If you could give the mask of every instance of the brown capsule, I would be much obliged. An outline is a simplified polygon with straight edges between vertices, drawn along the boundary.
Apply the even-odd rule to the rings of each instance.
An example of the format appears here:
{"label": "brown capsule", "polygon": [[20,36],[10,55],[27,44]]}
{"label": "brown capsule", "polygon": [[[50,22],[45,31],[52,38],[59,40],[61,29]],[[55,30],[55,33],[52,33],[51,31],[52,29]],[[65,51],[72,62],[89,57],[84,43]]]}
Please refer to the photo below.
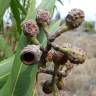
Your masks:
{"label": "brown capsule", "polygon": [[79,26],[81,23],[82,25],[82,23],[84,20],[85,15],[83,11],[80,9],[75,8],[71,10],[65,18],[65,19],[67,26],[69,26],[71,28],[75,28]]}
{"label": "brown capsule", "polygon": [[81,64],[84,63],[84,62],[86,58],[86,52],[80,48],[74,47],[73,47],[70,52],[68,56],[69,59],[71,63],[77,64]]}
{"label": "brown capsule", "polygon": [[26,36],[32,37],[36,37],[38,35],[39,31],[39,29],[35,21],[31,20],[25,20],[27,21],[23,21],[22,25],[23,31]]}
{"label": "brown capsule", "polygon": [[51,16],[49,12],[49,11],[41,9],[40,8],[37,12],[37,16],[36,20],[39,25],[45,23],[50,24],[51,20]]}
{"label": "brown capsule", "polygon": [[29,65],[36,63],[38,63],[38,62],[40,59],[42,52],[41,53],[39,45],[26,45],[28,46],[24,47],[25,48],[21,51],[20,58],[23,63]]}
{"label": "brown capsule", "polygon": [[62,65],[66,63],[68,59],[68,58],[67,54],[62,53],[59,51],[54,51],[53,58],[53,62],[56,64],[61,64]]}
{"label": "brown capsule", "polygon": [[52,81],[48,80],[44,82],[42,88],[43,92],[46,94],[51,94],[53,91],[53,86]]}
{"label": "brown capsule", "polygon": [[59,90],[63,90],[64,88],[64,83],[63,78],[58,79],[60,78],[58,78],[57,83],[56,82],[57,87]]}

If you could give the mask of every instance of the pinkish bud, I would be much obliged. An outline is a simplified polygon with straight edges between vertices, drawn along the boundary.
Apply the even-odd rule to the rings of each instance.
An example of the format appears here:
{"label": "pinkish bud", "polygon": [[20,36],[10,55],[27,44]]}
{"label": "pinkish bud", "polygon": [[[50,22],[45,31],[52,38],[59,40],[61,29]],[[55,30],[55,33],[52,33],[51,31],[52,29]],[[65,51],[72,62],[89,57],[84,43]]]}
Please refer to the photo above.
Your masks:
{"label": "pinkish bud", "polygon": [[24,21],[22,24],[23,31],[26,36],[32,37],[36,37],[39,32],[39,29],[35,21],[31,20],[26,20],[28,21]]}
{"label": "pinkish bud", "polygon": [[43,10],[41,9],[37,11],[37,16],[36,20],[39,25],[45,23],[50,24],[51,20],[51,16],[49,12],[47,10]]}

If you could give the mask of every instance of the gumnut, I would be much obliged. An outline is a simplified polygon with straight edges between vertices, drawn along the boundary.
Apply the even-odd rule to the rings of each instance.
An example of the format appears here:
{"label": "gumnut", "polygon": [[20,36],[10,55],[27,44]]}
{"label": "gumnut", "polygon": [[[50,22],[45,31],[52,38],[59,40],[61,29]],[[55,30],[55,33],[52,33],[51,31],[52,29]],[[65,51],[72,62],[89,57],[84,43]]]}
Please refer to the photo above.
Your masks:
{"label": "gumnut", "polygon": [[40,49],[40,46],[38,45],[28,45],[25,47],[24,48],[21,52],[20,56],[21,60],[24,64],[26,64],[30,65],[36,63],[37,64],[40,59],[42,53]]}
{"label": "gumnut", "polygon": [[53,91],[53,85],[51,80],[46,80],[43,84],[42,89],[45,94],[51,94]]}

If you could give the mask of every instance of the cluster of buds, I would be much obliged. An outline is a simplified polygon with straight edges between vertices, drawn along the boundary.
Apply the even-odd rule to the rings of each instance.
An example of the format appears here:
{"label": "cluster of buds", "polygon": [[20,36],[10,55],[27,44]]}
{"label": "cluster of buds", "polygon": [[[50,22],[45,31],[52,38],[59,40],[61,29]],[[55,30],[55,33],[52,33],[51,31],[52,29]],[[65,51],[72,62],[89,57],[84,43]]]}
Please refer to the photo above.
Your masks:
{"label": "cluster of buds", "polygon": [[[55,45],[52,42],[59,36],[63,33],[68,31],[74,28],[76,28],[80,25],[81,25],[84,20],[84,12],[80,9],[75,9],[77,8],[73,9],[68,13],[68,14],[65,19],[65,23],[60,26],[59,27],[56,32],[53,32],[53,34],[49,34],[48,27],[51,22],[51,17],[50,13],[46,10],[41,10],[43,9],[38,10],[37,13],[36,20],[28,20],[23,22],[22,24],[22,28],[25,36],[31,38],[32,43],[31,45],[29,44],[21,51],[20,58],[23,63],[23,64],[30,65],[37,64],[38,68],[38,73],[44,73],[52,75],[52,79],[50,80],[45,81],[42,86],[42,89],[44,93],[49,94],[53,92],[56,88],[59,90],[63,90],[64,88],[64,83],[63,78],[67,76],[69,72],[73,67],[73,64],[80,64],[84,63],[84,62],[86,58],[86,53],[82,49],[75,47],[68,43],[66,44],[62,47]],[[43,48],[41,44],[39,42],[37,36],[38,36],[40,32],[39,31],[39,27],[42,27],[44,31],[47,38],[47,43],[46,47]],[[49,61],[54,63],[54,70],[50,70],[43,68],[43,65],[46,65],[47,61],[48,63]],[[70,61],[70,65],[69,63]]]}

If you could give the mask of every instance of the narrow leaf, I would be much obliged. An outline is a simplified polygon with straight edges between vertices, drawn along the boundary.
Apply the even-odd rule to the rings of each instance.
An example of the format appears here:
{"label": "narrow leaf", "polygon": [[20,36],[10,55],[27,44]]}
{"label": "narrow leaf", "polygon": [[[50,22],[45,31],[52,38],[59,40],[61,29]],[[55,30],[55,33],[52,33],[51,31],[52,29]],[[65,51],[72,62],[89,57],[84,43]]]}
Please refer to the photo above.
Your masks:
{"label": "narrow leaf", "polygon": [[12,55],[13,53],[11,48],[4,39],[3,36],[0,36],[0,50],[4,52],[6,58],[7,57],[8,57]]}
{"label": "narrow leaf", "polygon": [[21,31],[21,25],[20,27],[21,22],[20,18],[20,14],[17,4],[16,0],[11,0],[10,7],[11,5],[11,10],[15,19],[17,27],[18,37],[20,35]]}
{"label": "narrow leaf", "polygon": [[0,0],[0,23],[1,23],[2,18],[5,11],[9,6],[9,4],[11,0],[6,0],[6,3],[5,0]]}

